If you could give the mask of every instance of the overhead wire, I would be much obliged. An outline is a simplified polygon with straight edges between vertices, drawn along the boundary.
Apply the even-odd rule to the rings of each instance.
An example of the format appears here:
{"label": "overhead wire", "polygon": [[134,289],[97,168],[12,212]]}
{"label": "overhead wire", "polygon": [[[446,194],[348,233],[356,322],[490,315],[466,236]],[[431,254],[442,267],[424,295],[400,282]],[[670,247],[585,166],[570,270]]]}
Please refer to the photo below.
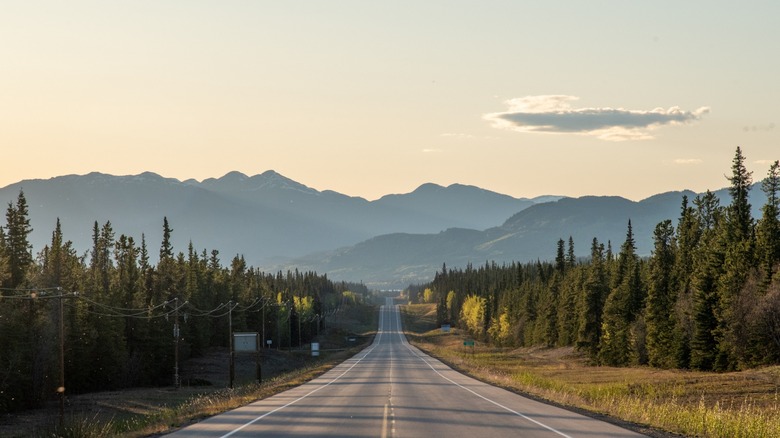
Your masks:
{"label": "overhead wire", "polygon": [[[178,300],[174,299],[167,300],[159,304],[141,308],[116,306],[97,301],[77,292],[70,292],[65,295],[59,287],[45,288],[15,289],[0,288],[0,292],[7,291],[15,292],[15,295],[0,295],[0,300],[6,299],[19,300],[33,300],[43,298],[56,298],[60,297],[75,298],[83,301],[91,306],[81,309],[89,314],[108,317],[143,319],[154,319],[167,317],[178,311],[186,311],[189,317],[201,317],[218,318],[223,317],[232,312],[241,312],[260,311],[273,304],[272,300],[266,297],[255,297],[253,301],[246,305],[231,301],[227,303],[222,303],[210,310],[202,309],[187,301],[182,302],[175,307],[163,312],[157,312]],[[51,291],[60,291],[61,295],[47,295]],[[289,310],[285,315],[287,320],[292,316]],[[71,308],[77,308],[73,303],[65,304]],[[45,293],[37,296],[40,293]]]}

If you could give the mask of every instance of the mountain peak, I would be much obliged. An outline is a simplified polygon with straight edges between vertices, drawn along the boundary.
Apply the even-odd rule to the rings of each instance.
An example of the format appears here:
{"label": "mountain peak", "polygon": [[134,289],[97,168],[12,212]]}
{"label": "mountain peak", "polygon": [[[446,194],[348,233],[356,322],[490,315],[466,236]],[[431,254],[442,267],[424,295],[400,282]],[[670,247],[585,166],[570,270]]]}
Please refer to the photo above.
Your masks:
{"label": "mountain peak", "polygon": [[428,182],[430,183],[425,183],[421,185],[416,189],[411,193],[431,192],[440,190],[445,188],[442,186],[434,183]]}
{"label": "mountain peak", "polygon": [[224,175],[223,177],[219,178],[219,180],[226,181],[243,181],[249,178],[248,177],[247,175],[241,172],[237,171],[231,171]]}
{"label": "mountain peak", "polygon": [[252,182],[252,186],[251,190],[270,189],[289,189],[311,194],[315,194],[319,193],[318,191],[284,176],[273,170],[268,170],[259,175],[256,175],[250,178]]}

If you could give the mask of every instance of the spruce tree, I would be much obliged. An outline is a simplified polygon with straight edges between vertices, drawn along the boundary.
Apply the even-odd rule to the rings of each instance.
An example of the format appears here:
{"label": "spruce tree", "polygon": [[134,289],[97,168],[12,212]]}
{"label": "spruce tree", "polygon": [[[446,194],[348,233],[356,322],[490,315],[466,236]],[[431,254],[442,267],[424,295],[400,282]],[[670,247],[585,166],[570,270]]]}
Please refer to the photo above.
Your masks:
{"label": "spruce tree", "polygon": [[559,239],[557,243],[557,248],[555,262],[555,269],[562,275],[566,268],[565,243],[563,239]]}
{"label": "spruce tree", "polygon": [[20,191],[15,204],[9,203],[6,214],[7,225],[5,239],[5,253],[7,261],[9,273],[9,280],[2,286],[8,288],[15,288],[21,286],[25,281],[28,269],[33,264],[32,250],[32,246],[29,242],[28,238],[33,229],[30,224],[27,202],[23,192],[24,191]]}
{"label": "spruce tree", "polygon": [[692,275],[694,271],[694,256],[697,250],[702,231],[699,217],[696,209],[688,204],[688,196],[683,196],[680,216],[677,223],[676,234],[676,246],[673,279],[676,289],[675,294],[677,298],[673,310],[676,323],[674,329],[674,354],[676,367],[683,368],[690,368],[690,345],[694,329],[694,324],[692,319],[693,311],[693,298]]}
{"label": "spruce tree", "polygon": [[748,197],[752,182],[751,172],[748,172],[744,164],[746,159],[738,146],[732,166],[732,176],[727,179],[732,183],[729,189],[731,203],[726,210],[725,226],[719,236],[725,249],[723,269],[718,279],[716,315],[718,322],[716,333],[718,348],[715,366],[718,370],[734,370],[743,355],[739,351],[744,349],[743,341],[746,322],[738,312],[741,290],[753,265],[755,242],[754,226]]}
{"label": "spruce tree", "polygon": [[752,172],[747,171],[745,164],[746,159],[742,152],[740,147],[737,147],[734,158],[732,162],[732,176],[727,178],[731,184],[729,191],[732,201],[727,210],[727,220],[729,224],[729,230],[731,234],[732,243],[749,239],[753,229],[753,219],[751,215],[751,206],[749,202],[749,193],[752,183]]}
{"label": "spruce tree", "polygon": [[601,337],[602,315],[604,300],[609,289],[604,256],[604,246],[594,237],[591,248],[591,263],[583,287],[583,292],[579,308],[579,325],[577,339],[577,347],[587,353],[591,360],[595,362],[598,355],[599,341]]}
{"label": "spruce tree", "polygon": [[673,276],[675,260],[674,231],[671,220],[666,220],[657,225],[654,232],[654,248],[650,263],[650,278],[646,310],[647,344],[648,358],[651,366],[666,368],[671,368],[676,365],[675,354],[675,338],[676,316],[673,310],[676,297],[676,287]]}
{"label": "spruce tree", "polygon": [[719,298],[717,292],[717,282],[722,272],[725,253],[723,246],[723,240],[719,238],[722,228],[723,209],[720,207],[718,198],[708,190],[702,197],[697,196],[694,200],[701,223],[701,236],[694,257],[694,266],[691,282],[693,293],[692,301],[693,313],[692,319],[693,327],[690,356],[690,366],[695,369],[710,370],[714,368],[717,348],[715,333],[718,325],[716,314],[719,304]]}
{"label": "spruce tree", "polygon": [[757,236],[758,256],[760,263],[760,267],[763,272],[762,287],[764,291],[769,285],[775,272],[775,267],[780,261],[780,161],[775,161],[770,167],[767,176],[762,182],[762,191],[767,195],[767,202],[762,208],[762,216],[757,225]]}
{"label": "spruce tree", "polygon": [[643,297],[638,258],[636,254],[636,246],[631,221],[629,221],[626,238],[619,253],[615,270],[613,274],[611,291],[605,302],[599,352],[599,362],[604,364],[621,366],[627,365],[630,358],[631,346],[631,324],[635,321],[642,304]]}
{"label": "spruce tree", "polygon": [[571,235],[568,240],[568,245],[566,257],[566,262],[567,268],[573,268],[576,264],[576,258],[574,250],[574,243],[573,238]]}
{"label": "spruce tree", "polygon": [[0,227],[0,287],[7,287],[10,276],[10,272],[7,254],[6,234],[4,227]]}

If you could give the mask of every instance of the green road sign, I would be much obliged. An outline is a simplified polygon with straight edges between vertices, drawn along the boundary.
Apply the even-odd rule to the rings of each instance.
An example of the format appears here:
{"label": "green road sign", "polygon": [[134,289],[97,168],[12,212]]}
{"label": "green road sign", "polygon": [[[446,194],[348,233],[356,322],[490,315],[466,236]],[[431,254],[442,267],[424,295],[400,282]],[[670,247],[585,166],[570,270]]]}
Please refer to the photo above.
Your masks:
{"label": "green road sign", "polygon": [[475,341],[473,340],[466,340],[468,341],[464,341],[463,344],[465,346],[469,346],[474,347],[475,343]]}

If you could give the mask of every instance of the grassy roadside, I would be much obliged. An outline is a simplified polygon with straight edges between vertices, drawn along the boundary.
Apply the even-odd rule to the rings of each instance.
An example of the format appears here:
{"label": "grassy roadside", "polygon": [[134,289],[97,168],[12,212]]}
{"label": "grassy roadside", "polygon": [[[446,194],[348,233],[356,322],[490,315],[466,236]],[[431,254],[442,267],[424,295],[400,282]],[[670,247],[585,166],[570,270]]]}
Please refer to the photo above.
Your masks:
{"label": "grassy roadside", "polygon": [[445,335],[435,328],[435,305],[412,305],[403,307],[404,326],[410,341],[418,347],[456,368],[484,381],[553,402],[659,430],[687,436],[708,437],[780,437],[780,366],[740,372],[721,374],[647,368],[589,367],[584,357],[572,349],[503,349],[477,344],[474,348],[463,346],[465,335],[457,330]]}
{"label": "grassy roadside", "polygon": [[[133,437],[157,436],[209,417],[279,393],[318,377],[358,352],[372,340],[378,323],[378,313],[375,307],[368,306],[347,309],[328,322],[319,340],[323,349],[319,358],[311,358],[309,352],[269,352],[263,366],[272,365],[278,370],[260,384],[254,383],[238,385],[233,389],[226,388],[226,382],[216,381],[217,386],[181,387],[178,391],[171,388],[140,388],[73,396],[66,411],[64,428],[55,427],[58,410],[54,407],[34,412],[23,412],[0,419],[0,436],[15,437],[65,438],[106,437],[112,436]],[[345,340],[347,335],[358,335],[359,343],[355,344]],[[224,368],[224,360],[220,359],[220,367]]]}

